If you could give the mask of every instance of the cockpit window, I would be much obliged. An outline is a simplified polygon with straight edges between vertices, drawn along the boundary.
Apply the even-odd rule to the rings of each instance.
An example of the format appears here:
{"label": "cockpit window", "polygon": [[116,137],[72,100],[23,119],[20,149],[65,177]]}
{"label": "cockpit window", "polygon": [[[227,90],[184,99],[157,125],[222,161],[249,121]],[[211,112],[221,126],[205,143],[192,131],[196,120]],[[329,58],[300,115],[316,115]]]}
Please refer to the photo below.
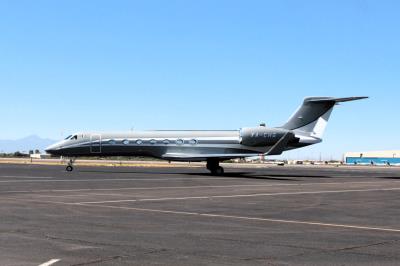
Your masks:
{"label": "cockpit window", "polygon": [[73,135],[75,136],[71,137],[71,140],[77,140],[77,135]]}
{"label": "cockpit window", "polygon": [[73,136],[71,135],[70,135],[64,139],[67,140],[71,137]]}

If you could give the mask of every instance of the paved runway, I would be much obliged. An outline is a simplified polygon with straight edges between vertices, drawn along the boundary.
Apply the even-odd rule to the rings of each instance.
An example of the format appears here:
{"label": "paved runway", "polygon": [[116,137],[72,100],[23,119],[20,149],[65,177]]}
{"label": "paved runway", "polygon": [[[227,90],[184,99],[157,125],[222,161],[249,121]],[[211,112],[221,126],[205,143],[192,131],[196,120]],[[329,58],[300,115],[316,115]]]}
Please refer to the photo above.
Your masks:
{"label": "paved runway", "polygon": [[77,167],[73,173],[64,172],[64,168],[59,166],[17,165],[1,164],[0,172],[0,265],[91,265],[398,265],[400,260],[400,168],[302,167],[270,167],[263,169],[226,169],[226,177],[211,177],[203,168],[137,168]]}

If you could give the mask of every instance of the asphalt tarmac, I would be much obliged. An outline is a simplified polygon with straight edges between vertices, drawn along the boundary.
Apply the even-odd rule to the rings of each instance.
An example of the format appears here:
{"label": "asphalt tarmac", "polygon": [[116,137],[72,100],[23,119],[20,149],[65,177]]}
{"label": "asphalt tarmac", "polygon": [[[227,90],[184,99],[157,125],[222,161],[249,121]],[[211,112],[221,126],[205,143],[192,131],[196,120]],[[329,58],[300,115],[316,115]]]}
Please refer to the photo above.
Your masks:
{"label": "asphalt tarmac", "polygon": [[62,166],[0,164],[0,265],[276,265],[400,265],[400,168],[356,167],[304,167],[274,166],[257,169],[226,168],[226,176],[213,178],[204,168],[181,168],[77,167],[74,172],[65,172]]}

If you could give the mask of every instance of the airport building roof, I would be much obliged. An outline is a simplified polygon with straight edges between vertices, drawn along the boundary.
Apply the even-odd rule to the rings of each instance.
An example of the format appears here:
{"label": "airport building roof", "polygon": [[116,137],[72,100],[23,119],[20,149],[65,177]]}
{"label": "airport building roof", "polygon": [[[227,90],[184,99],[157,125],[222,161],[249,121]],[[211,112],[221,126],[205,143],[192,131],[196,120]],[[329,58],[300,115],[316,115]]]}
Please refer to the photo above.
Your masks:
{"label": "airport building roof", "polygon": [[345,153],[344,157],[346,158],[351,157],[364,158],[368,157],[369,158],[400,158],[400,150],[388,150],[386,151],[377,151],[357,152],[349,152]]}

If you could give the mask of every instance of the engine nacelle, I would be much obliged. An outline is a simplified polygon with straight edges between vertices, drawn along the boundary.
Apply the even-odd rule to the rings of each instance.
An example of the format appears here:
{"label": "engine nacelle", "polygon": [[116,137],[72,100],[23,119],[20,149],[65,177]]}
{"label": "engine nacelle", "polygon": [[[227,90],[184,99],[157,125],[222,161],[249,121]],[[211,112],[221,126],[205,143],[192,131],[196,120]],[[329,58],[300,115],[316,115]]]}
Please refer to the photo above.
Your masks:
{"label": "engine nacelle", "polygon": [[256,147],[265,146],[269,146],[273,145],[283,137],[288,131],[284,129],[269,128],[262,126],[258,126],[260,127],[243,128],[240,130],[241,144],[243,145]]}

